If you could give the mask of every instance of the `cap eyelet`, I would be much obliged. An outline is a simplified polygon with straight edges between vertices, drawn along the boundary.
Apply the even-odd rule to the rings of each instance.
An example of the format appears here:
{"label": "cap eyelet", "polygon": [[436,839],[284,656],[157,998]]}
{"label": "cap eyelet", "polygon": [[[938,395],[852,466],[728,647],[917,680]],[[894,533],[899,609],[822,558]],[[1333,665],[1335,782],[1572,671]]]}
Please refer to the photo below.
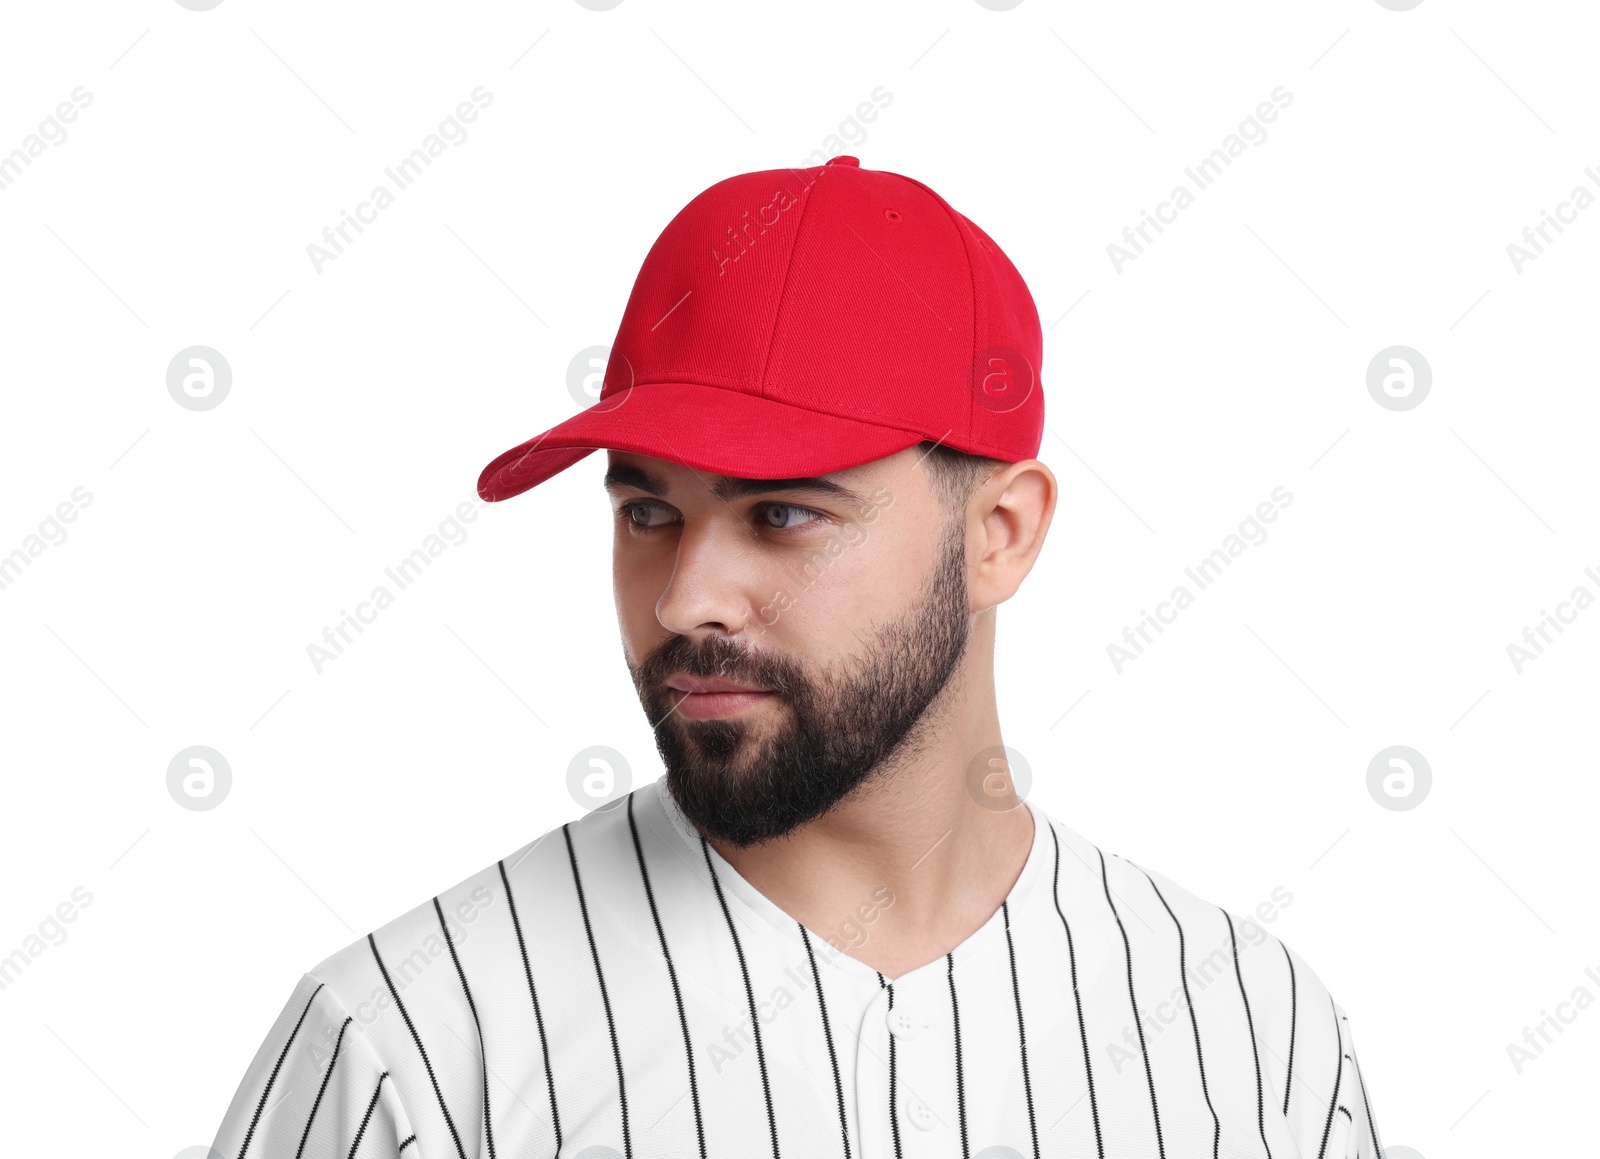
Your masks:
{"label": "cap eyelet", "polygon": [[887,208],[883,211],[885,217],[892,222],[897,222],[901,220],[903,216],[896,210],[891,208]]}

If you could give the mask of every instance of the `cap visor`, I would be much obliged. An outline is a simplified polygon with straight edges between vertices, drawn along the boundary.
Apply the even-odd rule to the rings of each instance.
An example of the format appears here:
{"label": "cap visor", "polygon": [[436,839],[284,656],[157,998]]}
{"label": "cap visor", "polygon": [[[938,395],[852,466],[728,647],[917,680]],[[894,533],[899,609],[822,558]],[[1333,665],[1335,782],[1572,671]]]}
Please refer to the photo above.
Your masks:
{"label": "cap visor", "polygon": [[930,437],[918,432],[891,428],[805,409],[739,391],[697,384],[639,384],[621,390],[547,431],[499,455],[482,470],[477,491],[484,501],[499,501],[527,491],[600,448],[621,450],[679,463],[712,473],[747,478],[802,478],[840,470],[891,455]]}

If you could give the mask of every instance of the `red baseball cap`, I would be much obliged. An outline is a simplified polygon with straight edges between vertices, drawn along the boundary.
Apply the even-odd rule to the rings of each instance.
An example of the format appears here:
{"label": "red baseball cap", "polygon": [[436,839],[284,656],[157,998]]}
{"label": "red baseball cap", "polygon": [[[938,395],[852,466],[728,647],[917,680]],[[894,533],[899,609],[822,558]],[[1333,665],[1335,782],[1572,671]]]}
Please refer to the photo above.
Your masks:
{"label": "red baseball cap", "polygon": [[1037,456],[1044,422],[1038,313],[1024,281],[996,243],[925,184],[895,173],[863,169],[854,156],[838,156],[819,166],[751,172],[721,180],[696,196],[668,223],[645,257],[623,314],[597,400],[574,416],[491,460],[479,476],[478,493],[487,502],[517,496],[602,447],[629,451],[728,476],[772,479],[821,475],[891,455],[927,439],[970,453],[1012,462]]}

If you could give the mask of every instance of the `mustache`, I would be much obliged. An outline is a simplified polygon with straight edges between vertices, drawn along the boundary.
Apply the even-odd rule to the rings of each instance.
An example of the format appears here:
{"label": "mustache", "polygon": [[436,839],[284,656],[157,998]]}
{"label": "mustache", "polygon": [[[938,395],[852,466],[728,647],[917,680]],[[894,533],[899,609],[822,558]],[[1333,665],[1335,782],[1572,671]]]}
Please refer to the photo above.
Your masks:
{"label": "mustache", "polygon": [[719,637],[712,637],[699,644],[680,634],[671,638],[652,651],[640,668],[636,679],[643,689],[664,689],[664,682],[669,675],[679,672],[706,679],[724,679],[766,689],[779,694],[791,693],[805,682],[795,666],[776,657],[757,653]]}

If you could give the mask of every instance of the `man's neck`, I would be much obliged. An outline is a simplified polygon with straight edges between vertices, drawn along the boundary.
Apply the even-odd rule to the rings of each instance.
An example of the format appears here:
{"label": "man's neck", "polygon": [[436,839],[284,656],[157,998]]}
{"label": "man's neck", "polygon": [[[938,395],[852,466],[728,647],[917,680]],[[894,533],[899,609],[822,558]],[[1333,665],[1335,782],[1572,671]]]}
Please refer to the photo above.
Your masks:
{"label": "man's neck", "polygon": [[866,789],[785,838],[740,850],[713,840],[713,847],[760,893],[808,929],[892,980],[947,953],[977,930],[997,911],[1019,877],[1035,839],[1032,812],[1021,801],[1003,811],[981,802],[969,788],[969,771],[959,754],[999,747],[995,745],[942,745],[944,760],[932,760],[923,752],[913,767],[882,772]]}

